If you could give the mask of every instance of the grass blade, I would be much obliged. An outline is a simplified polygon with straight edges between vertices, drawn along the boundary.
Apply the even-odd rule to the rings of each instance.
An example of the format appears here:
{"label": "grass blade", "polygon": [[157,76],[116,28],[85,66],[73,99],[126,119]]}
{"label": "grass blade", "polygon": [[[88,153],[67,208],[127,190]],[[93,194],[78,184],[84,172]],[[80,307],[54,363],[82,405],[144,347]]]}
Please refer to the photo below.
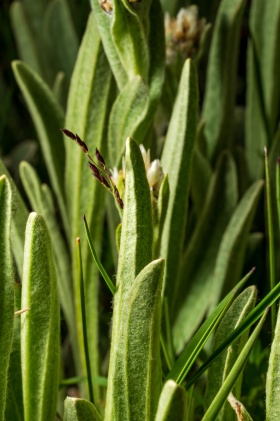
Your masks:
{"label": "grass blade", "polygon": [[195,382],[201,375],[210,365],[228,346],[248,329],[263,315],[267,308],[271,306],[278,299],[280,295],[280,283],[278,283],[273,290],[269,292],[266,296],[251,312],[246,318],[226,339],[215,351],[202,365],[199,369],[197,373],[188,381],[186,387],[188,388],[192,386]]}
{"label": "grass blade", "polygon": [[191,366],[189,363],[190,357],[194,356],[194,350],[196,350],[196,357],[200,351],[203,347],[208,338],[213,331],[221,317],[221,313],[228,307],[233,300],[238,290],[242,288],[252,274],[254,270],[253,268],[220,303],[213,312],[202,325],[190,341],[176,362],[174,366],[168,375],[166,379],[172,379],[178,382],[180,378],[182,382],[187,373],[184,371],[185,367],[190,368]]}
{"label": "grass blade", "polygon": [[116,287],[115,286],[109,277],[107,273],[99,259],[95,250],[90,234],[88,226],[85,215],[84,216],[84,224],[86,232],[88,243],[95,263],[98,268],[99,271],[107,285],[113,295],[114,295],[116,291]]}
{"label": "grass blade", "polygon": [[11,234],[12,200],[12,193],[10,183],[5,175],[1,175],[0,178],[0,281],[0,306],[1,310],[0,315],[0,381],[1,393],[2,395],[0,401],[0,420],[4,421],[4,415],[6,403],[7,392],[8,374],[10,355],[12,349],[14,317],[14,294],[13,285],[14,281],[13,262],[12,258],[10,238]]}
{"label": "grass blade", "polygon": [[80,240],[78,237],[76,240],[77,247],[78,261],[78,267],[80,275],[80,293],[81,305],[82,319],[83,333],[84,347],[86,364],[88,385],[90,401],[94,405],[94,397],[92,384],[92,380],[89,354],[87,329],[86,318],[86,306],[84,286],[82,263],[81,251]]}
{"label": "grass blade", "polygon": [[21,344],[24,414],[26,421],[48,421],[55,418],[59,378],[60,344],[60,312],[55,267],[50,239],[45,222],[41,216],[35,213],[31,213],[27,221],[24,255],[24,265],[22,287],[22,308],[30,307],[29,311],[21,314]]}
{"label": "grass blade", "polygon": [[[249,331],[247,331],[224,352],[213,362],[209,368],[207,378],[207,384],[204,401],[205,409],[209,407],[219,390],[222,386],[228,374],[232,368],[245,343],[247,342]],[[254,307],[256,302],[257,295],[257,291],[255,287],[249,287],[238,296],[224,316],[216,332],[213,344],[213,351],[245,318]],[[224,406],[217,416],[217,421],[228,420],[228,421],[235,420],[234,412],[226,402]],[[238,398],[240,397],[242,380],[242,376],[239,376],[238,380],[235,384],[233,393]]]}
{"label": "grass blade", "polygon": [[221,388],[215,397],[212,403],[206,412],[202,420],[203,421],[215,421],[217,416],[228,396],[236,381],[238,377],[242,371],[248,359],[249,354],[259,335],[264,323],[268,310],[266,309],[262,317],[257,326],[244,347],[234,365],[227,377]]}
{"label": "grass blade", "polygon": [[[267,216],[267,222],[269,246],[269,264],[270,286],[271,291],[275,286],[275,260],[274,237],[273,221],[272,212],[271,193],[270,180],[268,162],[267,150],[265,147],[264,151],[265,155],[265,167],[266,189],[266,194]],[[276,303],[271,308],[272,337],[273,337],[276,324]]]}

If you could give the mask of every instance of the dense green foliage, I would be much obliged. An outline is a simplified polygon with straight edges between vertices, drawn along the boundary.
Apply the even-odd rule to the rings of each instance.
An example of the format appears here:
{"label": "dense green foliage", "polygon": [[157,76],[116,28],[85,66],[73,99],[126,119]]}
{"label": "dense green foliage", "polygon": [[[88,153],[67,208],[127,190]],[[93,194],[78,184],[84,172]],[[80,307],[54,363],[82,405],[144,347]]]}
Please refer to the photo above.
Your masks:
{"label": "dense green foliage", "polygon": [[280,295],[279,271],[280,235],[280,128],[279,40],[280,2],[232,0],[198,1],[166,0],[91,0],[90,4],[73,0],[3,1],[0,32],[4,49],[0,88],[3,98],[0,115],[0,351],[0,421],[49,421],[57,419],[68,421],[187,421],[280,420],[280,355],[280,317],[277,306]]}

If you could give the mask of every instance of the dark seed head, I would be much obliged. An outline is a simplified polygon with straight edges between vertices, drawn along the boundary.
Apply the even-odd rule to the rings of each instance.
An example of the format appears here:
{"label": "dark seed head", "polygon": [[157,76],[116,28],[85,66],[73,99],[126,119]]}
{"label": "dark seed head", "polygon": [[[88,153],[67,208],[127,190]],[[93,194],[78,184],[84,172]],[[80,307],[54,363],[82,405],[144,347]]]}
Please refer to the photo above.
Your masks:
{"label": "dark seed head", "polygon": [[114,186],[114,194],[117,199],[119,199],[120,198],[119,193],[119,192],[116,186]]}
{"label": "dark seed head", "polygon": [[109,189],[110,189],[110,185],[109,184],[105,178],[105,177],[101,175],[101,180],[102,184],[108,188]]}
{"label": "dark seed head", "polygon": [[94,176],[101,182],[102,182],[101,176],[98,169],[95,165],[90,162],[88,162],[90,168]]}
{"label": "dark seed head", "polygon": [[117,198],[117,201],[121,209],[125,208],[124,207],[124,205],[122,200],[119,196],[119,198]]}
{"label": "dark seed head", "polygon": [[102,156],[97,148],[96,147],[95,154],[97,159],[102,166],[105,167],[105,162]]}
{"label": "dark seed head", "polygon": [[80,137],[76,134],[76,141],[78,144],[82,149],[85,153],[88,153],[88,149],[86,144],[84,144],[86,143],[82,141]]}
{"label": "dark seed head", "polygon": [[61,129],[61,130],[67,137],[71,138],[71,139],[76,141],[76,135],[67,129],[63,128],[65,129]]}

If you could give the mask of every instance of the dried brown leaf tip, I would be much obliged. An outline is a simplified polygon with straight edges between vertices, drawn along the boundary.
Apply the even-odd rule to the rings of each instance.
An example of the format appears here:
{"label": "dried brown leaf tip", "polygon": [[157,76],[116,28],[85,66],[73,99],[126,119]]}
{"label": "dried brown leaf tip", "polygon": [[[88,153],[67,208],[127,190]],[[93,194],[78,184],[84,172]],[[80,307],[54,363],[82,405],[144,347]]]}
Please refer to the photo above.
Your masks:
{"label": "dried brown leaf tip", "polygon": [[100,3],[100,7],[101,7],[103,11],[110,15],[112,14],[113,10],[113,6],[111,1],[109,0],[100,0],[99,3]]}

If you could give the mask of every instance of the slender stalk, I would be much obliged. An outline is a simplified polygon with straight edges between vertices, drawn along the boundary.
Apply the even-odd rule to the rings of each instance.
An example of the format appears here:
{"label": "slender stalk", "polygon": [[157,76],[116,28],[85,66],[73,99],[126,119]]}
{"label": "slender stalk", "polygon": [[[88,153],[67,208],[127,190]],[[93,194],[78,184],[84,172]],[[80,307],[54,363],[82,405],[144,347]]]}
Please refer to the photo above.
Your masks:
{"label": "slender stalk", "polygon": [[165,324],[166,338],[167,346],[167,350],[171,366],[173,366],[175,362],[175,358],[173,344],[171,328],[170,319],[169,309],[168,302],[168,298],[164,296],[163,305],[164,318]]}
{"label": "slender stalk", "polygon": [[105,281],[112,294],[114,295],[116,291],[116,287],[115,286],[108,275],[102,264],[99,259],[95,250],[93,244],[89,230],[85,214],[83,218],[83,219],[89,246],[94,260],[100,273]]}
{"label": "slender stalk", "polygon": [[280,157],[277,158],[276,171],[276,199],[277,209],[278,221],[279,231],[280,229]]}
{"label": "slender stalk", "polygon": [[[270,181],[268,163],[267,149],[265,146],[264,150],[265,158],[265,167],[266,189],[267,215],[268,221],[268,227],[269,249],[269,258],[270,280],[270,289],[272,290],[275,286],[275,260],[274,239],[273,222],[272,215],[271,194]],[[276,324],[276,304],[273,304],[271,308],[272,335],[274,336],[274,332]]]}
{"label": "slender stalk", "polygon": [[165,341],[163,336],[161,333],[160,338],[160,340],[161,348],[163,352],[165,360],[165,361],[167,365],[168,370],[170,371],[172,367],[169,355]]}
{"label": "slender stalk", "polygon": [[83,333],[84,347],[87,375],[88,381],[89,397],[91,402],[94,403],[94,398],[91,373],[90,362],[88,343],[87,337],[86,316],[85,300],[84,285],[83,275],[82,262],[81,253],[80,238],[77,238],[76,240],[78,260],[78,265],[80,285],[80,291],[81,307],[82,319]]}

